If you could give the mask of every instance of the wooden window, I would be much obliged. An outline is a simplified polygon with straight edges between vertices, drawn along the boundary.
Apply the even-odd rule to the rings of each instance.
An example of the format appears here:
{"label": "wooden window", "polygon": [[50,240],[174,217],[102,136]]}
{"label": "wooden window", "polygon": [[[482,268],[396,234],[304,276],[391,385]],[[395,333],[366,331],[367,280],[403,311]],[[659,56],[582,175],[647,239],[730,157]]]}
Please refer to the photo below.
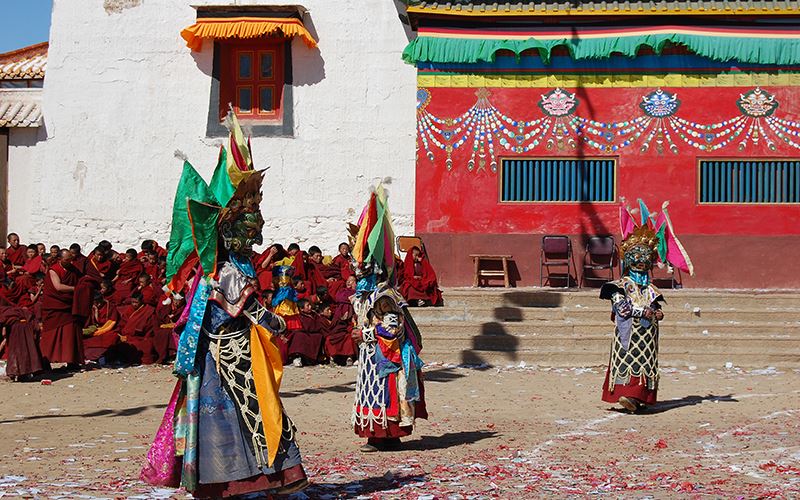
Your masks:
{"label": "wooden window", "polygon": [[705,204],[800,204],[800,159],[768,159],[762,160],[740,159],[699,160],[699,202]]}
{"label": "wooden window", "polygon": [[239,40],[220,43],[221,54],[220,89],[219,113],[221,121],[227,114],[229,104],[232,105],[238,117],[243,120],[271,122],[281,121],[283,116],[284,57],[285,39],[264,38],[256,40]]}
{"label": "wooden window", "polygon": [[501,160],[500,202],[613,202],[616,198],[616,159],[602,158],[509,158]]}

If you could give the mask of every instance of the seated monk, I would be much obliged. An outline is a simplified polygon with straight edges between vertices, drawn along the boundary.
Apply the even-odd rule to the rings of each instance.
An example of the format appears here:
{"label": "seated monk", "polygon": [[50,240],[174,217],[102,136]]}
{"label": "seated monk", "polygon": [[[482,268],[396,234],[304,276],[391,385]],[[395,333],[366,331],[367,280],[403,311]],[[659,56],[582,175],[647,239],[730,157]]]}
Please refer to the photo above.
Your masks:
{"label": "seated monk", "polygon": [[27,246],[26,253],[26,261],[18,270],[18,274],[27,274],[32,275],[38,272],[44,272],[45,270],[44,261],[42,257],[38,252],[37,246],[32,244]]}
{"label": "seated monk", "polygon": [[437,306],[441,304],[442,300],[441,292],[438,288],[436,275],[425,254],[418,247],[413,246],[407,254],[403,266],[403,278],[401,286],[401,292],[403,296],[410,305],[424,306],[429,305]]}
{"label": "seated monk", "polygon": [[331,276],[341,280],[346,280],[347,278],[352,272],[350,264],[352,259],[350,252],[350,245],[344,242],[339,244],[338,249],[338,254],[333,259],[331,263],[328,267],[329,269],[327,272],[326,278]]}
{"label": "seated monk", "polygon": [[5,372],[7,376],[16,381],[30,380],[32,375],[43,370],[43,364],[40,351],[36,339],[36,324],[33,313],[29,309],[4,305],[0,299],[0,331],[5,329],[6,337],[3,341],[6,345],[5,353],[7,361]]}
{"label": "seated monk", "polygon": [[47,258],[48,263],[49,262],[53,262],[54,263],[58,261],[60,253],[61,248],[57,245],[52,245],[50,248],[49,254]]}
{"label": "seated monk", "polygon": [[106,301],[110,303],[112,307],[116,308],[125,304],[117,302],[116,291],[114,287],[113,282],[109,279],[104,279],[100,284],[99,293],[102,294]]}
{"label": "seated monk", "polygon": [[176,338],[173,334],[173,330],[186,305],[186,301],[182,295],[173,294],[168,300],[160,301],[156,308],[156,313],[158,326],[155,332],[154,347],[158,355],[157,362],[164,364],[174,357],[177,351]]}
{"label": "seated monk", "polygon": [[324,304],[320,313],[321,319],[322,330],[324,338],[324,349],[327,356],[336,364],[341,366],[345,365],[348,366],[352,365],[356,355],[355,344],[351,335],[353,327],[352,314],[352,308],[340,307],[334,307],[330,304]]}
{"label": "seated monk", "polygon": [[72,313],[83,324],[91,314],[92,302],[95,293],[99,290],[100,284],[104,279],[110,278],[109,274],[112,270],[112,264],[107,258],[107,250],[98,245],[94,250],[88,260],[85,267],[85,274],[79,279],[75,289]]}
{"label": "seated monk", "polygon": [[157,357],[154,344],[155,330],[158,326],[154,307],[143,304],[142,295],[135,291],[130,298],[130,305],[119,308],[120,320],[120,343],[113,349],[116,360],[129,364],[151,364],[155,362]]}
{"label": "seated monk", "polygon": [[47,251],[47,249],[44,243],[37,243],[36,245],[38,253],[38,255],[45,259]]}
{"label": "seated monk", "polygon": [[97,361],[104,357],[107,359],[107,351],[117,344],[119,341],[118,327],[119,323],[119,314],[115,307],[107,301],[103,295],[99,292],[94,295],[92,314],[88,319],[82,333],[84,337],[83,341],[86,360]]}
{"label": "seated monk", "polygon": [[271,290],[273,287],[273,282],[272,269],[275,262],[284,259],[287,255],[281,244],[272,244],[262,254],[254,254],[253,259],[253,264],[256,271],[256,275],[258,280],[259,290]]}
{"label": "seated monk", "polygon": [[38,302],[42,292],[44,283],[45,273],[41,272],[36,272],[30,277],[30,281],[25,293],[16,302],[19,307],[27,308],[32,310]]}
{"label": "seated monk", "polygon": [[27,257],[27,247],[20,245],[19,236],[15,233],[9,233],[7,237],[8,245],[6,249],[6,259],[11,267],[12,270],[20,267],[24,265]]}
{"label": "seated monk", "polygon": [[116,275],[112,281],[114,285],[115,293],[115,297],[114,301],[118,304],[122,304],[126,303],[138,284],[138,278],[144,271],[144,267],[137,257],[137,252],[133,249],[128,249],[125,253],[122,261]]}
{"label": "seated monk", "polygon": [[139,293],[142,297],[143,303],[152,307],[155,308],[163,294],[163,293],[152,284],[151,276],[146,272],[139,275],[137,281],[137,285],[133,293]]}
{"label": "seated monk", "polygon": [[306,365],[316,364],[319,360],[322,350],[323,337],[322,332],[322,327],[317,314],[313,310],[311,302],[306,299],[300,299],[297,304],[300,311],[299,319],[302,325],[300,329],[288,331],[286,336],[288,341],[288,358],[294,366],[300,367]]}

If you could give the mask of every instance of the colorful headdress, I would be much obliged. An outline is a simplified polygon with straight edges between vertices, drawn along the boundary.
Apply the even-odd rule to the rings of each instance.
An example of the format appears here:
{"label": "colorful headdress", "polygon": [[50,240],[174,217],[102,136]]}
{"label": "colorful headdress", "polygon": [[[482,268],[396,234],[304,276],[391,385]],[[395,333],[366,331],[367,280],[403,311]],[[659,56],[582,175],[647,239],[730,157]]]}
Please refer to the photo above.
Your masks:
{"label": "colorful headdress", "polygon": [[358,230],[352,240],[352,256],[357,264],[372,263],[379,268],[385,265],[390,276],[393,270],[394,252],[394,232],[391,222],[391,215],[388,208],[387,194],[381,182],[371,194],[368,202],[362,212],[358,222]]}
{"label": "colorful headdress", "polygon": [[216,272],[218,242],[220,235],[220,225],[239,216],[242,211],[258,210],[263,171],[254,171],[250,144],[245,139],[235,114],[229,113],[227,120],[230,131],[228,144],[221,146],[216,167],[210,183],[206,183],[186,159],[173,203],[172,225],[167,260],[167,276],[169,288],[176,292],[182,289],[188,276],[198,263],[206,276]]}
{"label": "colorful headdress", "polygon": [[661,214],[651,214],[643,201],[638,199],[641,223],[637,224],[632,211],[623,198],[620,208],[620,227],[623,240],[619,249],[621,258],[635,246],[644,245],[649,247],[663,264],[668,264],[692,275],[694,271],[692,263],[682,244],[675,235],[673,227],[667,211],[668,201],[663,202]]}

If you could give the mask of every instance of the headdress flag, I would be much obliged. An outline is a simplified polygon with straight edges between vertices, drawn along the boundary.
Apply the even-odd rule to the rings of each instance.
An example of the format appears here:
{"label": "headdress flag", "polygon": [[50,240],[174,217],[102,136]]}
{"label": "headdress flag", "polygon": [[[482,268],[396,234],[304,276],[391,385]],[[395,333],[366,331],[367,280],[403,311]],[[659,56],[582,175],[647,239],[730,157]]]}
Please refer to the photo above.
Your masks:
{"label": "headdress flag", "polygon": [[649,211],[642,199],[638,200],[641,213],[641,225],[637,225],[631,214],[631,211],[623,198],[620,208],[620,226],[623,242],[640,229],[647,227],[654,233],[657,240],[654,250],[657,251],[659,259],[662,263],[669,264],[693,276],[694,270],[692,262],[680,241],[676,236],[667,209],[668,201],[663,202],[661,212],[657,217]]}
{"label": "headdress flag", "polygon": [[641,225],[645,225],[647,222],[650,215],[650,213],[646,205],[643,200],[640,198],[636,201],[638,201],[640,209]]}
{"label": "headdress flag", "polygon": [[224,147],[221,145],[217,165],[211,180],[210,187],[221,207],[226,206],[235,193],[236,188],[232,182],[230,176],[227,171],[227,153]]}
{"label": "headdress flag", "polygon": [[627,207],[623,204],[621,204],[619,209],[620,211],[620,229],[623,240],[628,238],[632,234],[636,228],[636,224]]}
{"label": "headdress flag", "polygon": [[355,243],[352,253],[355,260],[360,263],[372,261],[377,265],[385,265],[390,276],[393,271],[393,267],[394,251],[394,232],[391,221],[391,214],[388,207],[387,193],[383,185],[379,184],[373,192],[359,219],[359,229],[355,239]]}
{"label": "headdress flag", "polygon": [[168,280],[172,279],[186,260],[195,249],[191,220],[189,216],[189,200],[197,200],[210,203],[217,201],[206,183],[189,162],[185,160],[183,170],[175,196],[173,205],[172,224],[167,261],[167,274]]}
{"label": "headdress flag", "polygon": [[693,264],[682,244],[675,234],[673,226],[667,210],[669,202],[665,201],[662,205],[662,209],[656,222],[657,228],[664,224],[665,228],[664,234],[666,251],[666,260],[672,265],[688,273],[693,276],[694,272]]}
{"label": "headdress flag", "polygon": [[185,269],[194,251],[206,275],[216,272],[217,244],[218,238],[217,229],[220,213],[237,193],[237,187],[254,173],[249,141],[245,140],[239,123],[234,113],[229,113],[227,120],[231,131],[227,147],[221,147],[217,163],[210,184],[206,183],[188,161],[184,161],[184,169],[176,191],[173,206],[172,225],[167,263],[167,276],[169,288],[176,292],[182,289],[186,278],[192,269]]}

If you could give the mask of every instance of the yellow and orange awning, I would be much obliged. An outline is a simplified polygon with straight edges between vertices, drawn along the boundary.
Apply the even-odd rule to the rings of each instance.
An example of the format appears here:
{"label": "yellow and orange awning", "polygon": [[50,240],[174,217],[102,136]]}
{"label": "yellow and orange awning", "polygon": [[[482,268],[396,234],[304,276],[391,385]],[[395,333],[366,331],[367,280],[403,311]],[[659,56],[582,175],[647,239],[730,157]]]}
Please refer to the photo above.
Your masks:
{"label": "yellow and orange awning", "polygon": [[316,47],[317,42],[308,31],[300,19],[292,18],[246,17],[222,17],[218,18],[209,17],[205,18],[198,18],[196,23],[181,31],[181,35],[186,41],[188,47],[195,51],[201,51],[203,40],[208,39],[233,39],[237,38],[244,39],[279,34],[287,38],[299,36],[310,49]]}

